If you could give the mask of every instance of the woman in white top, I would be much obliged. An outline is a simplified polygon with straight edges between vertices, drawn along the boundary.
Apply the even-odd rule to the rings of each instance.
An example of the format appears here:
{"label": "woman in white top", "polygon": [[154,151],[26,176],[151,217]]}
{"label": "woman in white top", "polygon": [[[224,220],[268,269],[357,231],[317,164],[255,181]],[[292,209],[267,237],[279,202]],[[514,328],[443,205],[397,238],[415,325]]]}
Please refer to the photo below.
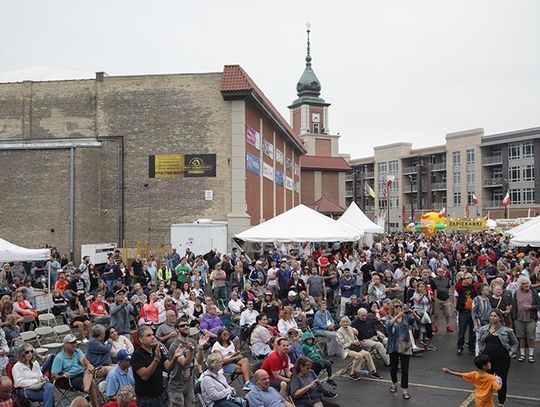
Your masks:
{"label": "woman in white top", "polygon": [[126,336],[118,334],[117,330],[113,327],[108,327],[105,332],[105,341],[108,341],[112,345],[110,353],[112,358],[116,358],[119,351],[123,349],[127,351],[128,353],[132,354],[134,350],[134,347],[132,343]]}
{"label": "woman in white top", "polygon": [[250,390],[255,386],[249,381],[250,375],[250,367],[249,360],[240,353],[236,348],[234,344],[230,339],[230,334],[227,328],[221,328],[217,334],[217,339],[212,348],[212,352],[219,352],[223,359],[223,371],[228,374],[235,373],[242,374],[245,383],[244,390]]}
{"label": "woman in white top", "polygon": [[54,394],[54,387],[42,373],[39,363],[34,359],[34,350],[32,344],[24,344],[20,350],[18,361],[12,369],[13,383],[15,389],[20,389],[23,396],[29,400],[41,402],[44,407],[54,407],[55,403]]}
{"label": "woman in white top", "polygon": [[299,330],[296,322],[293,315],[293,310],[291,306],[284,306],[277,327],[280,334],[284,336],[287,336],[289,330],[295,328],[293,329]]}

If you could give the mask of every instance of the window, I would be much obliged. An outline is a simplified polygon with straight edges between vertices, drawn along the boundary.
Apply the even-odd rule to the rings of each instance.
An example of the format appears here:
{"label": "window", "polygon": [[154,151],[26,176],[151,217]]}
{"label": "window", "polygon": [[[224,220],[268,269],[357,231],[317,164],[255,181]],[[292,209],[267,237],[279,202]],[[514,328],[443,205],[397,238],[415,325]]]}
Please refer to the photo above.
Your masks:
{"label": "window", "polygon": [[474,185],[475,181],[475,176],[474,172],[470,171],[468,171],[467,174],[467,186],[471,186]]}
{"label": "window", "polygon": [[533,150],[534,152],[533,143],[531,142],[527,142],[522,144],[522,153],[521,158],[528,158],[533,157]]}
{"label": "window", "polygon": [[509,190],[509,195],[512,202],[512,203],[516,204],[521,203],[520,191],[519,189],[515,189],[513,190]]}
{"label": "window", "polygon": [[387,163],[385,162],[384,162],[377,163],[378,187],[378,190],[379,196],[382,196],[386,186]]}
{"label": "window", "polygon": [[467,203],[472,204],[473,202],[473,198],[474,192],[467,192]]}
{"label": "window", "polygon": [[443,193],[442,194],[441,199],[443,206],[446,206],[447,204],[447,193],[445,192]]}
{"label": "window", "polygon": [[392,196],[390,197],[389,198],[390,208],[398,208],[399,206],[399,198],[396,196]]}
{"label": "window", "polygon": [[534,188],[526,188],[522,190],[522,202],[520,203],[526,204],[530,204],[534,203]]}
{"label": "window", "polygon": [[534,181],[534,165],[525,165],[522,169],[522,181]]}
{"label": "window", "polygon": [[460,207],[461,205],[461,192],[454,192],[454,207]]}
{"label": "window", "polygon": [[493,200],[495,204],[498,205],[502,202],[503,198],[504,198],[503,191],[496,191],[492,193],[492,202]]}
{"label": "window", "polygon": [[474,164],[474,150],[472,149],[470,149],[466,151],[467,164]]}
{"label": "window", "polygon": [[398,161],[396,160],[392,161],[389,161],[388,164],[388,173],[391,174],[397,174],[398,172]]}
{"label": "window", "polygon": [[460,159],[460,152],[458,151],[456,151],[452,153],[453,165],[455,166],[459,166],[461,162]]}
{"label": "window", "polygon": [[453,183],[455,187],[459,187],[460,183],[460,173],[458,172],[453,174]]}
{"label": "window", "polygon": [[515,166],[513,167],[509,167],[508,171],[509,175],[509,182],[519,182],[520,180],[520,174],[521,170],[520,167]]}
{"label": "window", "polygon": [[508,158],[509,160],[518,159],[520,158],[520,145],[518,144],[509,144],[508,147]]}
{"label": "window", "polygon": [[496,168],[492,170],[491,174],[491,178],[502,178],[502,168]]}
{"label": "window", "polygon": [[313,133],[315,134],[319,134],[319,123],[313,123]]}

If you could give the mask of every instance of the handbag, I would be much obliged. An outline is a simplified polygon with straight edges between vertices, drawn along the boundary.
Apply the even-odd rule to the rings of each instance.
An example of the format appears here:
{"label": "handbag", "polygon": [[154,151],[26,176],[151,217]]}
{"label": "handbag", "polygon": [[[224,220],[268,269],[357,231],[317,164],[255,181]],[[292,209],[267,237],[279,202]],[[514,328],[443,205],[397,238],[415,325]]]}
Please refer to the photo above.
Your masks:
{"label": "handbag", "polygon": [[[34,391],[38,391],[42,390],[42,389],[47,382],[48,384],[48,379],[46,380],[44,380],[26,387],[26,389]],[[44,378],[46,379],[46,377]]]}
{"label": "handbag", "polygon": [[400,354],[407,355],[411,355],[413,354],[412,349],[412,345],[410,341],[407,341],[401,340],[398,342],[397,351]]}
{"label": "handbag", "polygon": [[432,322],[430,317],[427,311],[428,310],[424,311],[423,316],[422,314],[421,324],[431,324]]}

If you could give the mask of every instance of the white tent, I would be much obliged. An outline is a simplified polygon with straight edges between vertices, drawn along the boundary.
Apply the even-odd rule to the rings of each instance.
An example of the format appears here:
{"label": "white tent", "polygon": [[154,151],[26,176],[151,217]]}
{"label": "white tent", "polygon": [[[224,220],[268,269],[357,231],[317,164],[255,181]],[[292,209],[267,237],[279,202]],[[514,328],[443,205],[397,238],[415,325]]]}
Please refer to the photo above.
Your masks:
{"label": "white tent", "polygon": [[363,237],[363,233],[349,226],[341,224],[334,220],[306,206],[301,204],[269,220],[251,228],[235,236],[237,238],[245,241],[266,242],[319,242],[356,241]]}
{"label": "white tent", "polygon": [[540,223],[540,216],[536,216],[538,217],[529,220],[513,228],[506,231],[506,233],[512,236],[516,236],[520,233],[524,231],[533,227],[539,223]]}
{"label": "white tent", "polygon": [[357,205],[355,202],[352,202],[348,208],[338,220],[337,222],[340,224],[345,224],[354,227],[355,229],[365,233],[384,233],[384,228],[376,224],[367,217]]}
{"label": "white tent", "polygon": [[540,247],[540,222],[535,219],[524,223],[526,224],[531,222],[535,222],[527,228],[521,229],[510,241],[510,245],[515,246],[525,246]]}
{"label": "white tent", "polygon": [[50,249],[30,249],[21,247],[0,238],[0,262],[27,261],[35,261],[42,260],[46,261],[50,259]]}

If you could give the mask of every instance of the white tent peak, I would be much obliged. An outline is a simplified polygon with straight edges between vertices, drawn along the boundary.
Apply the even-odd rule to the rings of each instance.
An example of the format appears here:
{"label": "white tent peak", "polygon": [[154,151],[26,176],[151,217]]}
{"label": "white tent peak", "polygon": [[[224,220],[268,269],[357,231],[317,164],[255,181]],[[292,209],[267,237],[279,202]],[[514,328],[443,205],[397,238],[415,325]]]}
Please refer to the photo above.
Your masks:
{"label": "white tent peak", "polygon": [[356,241],[363,237],[363,233],[354,229],[349,225],[340,224],[336,221],[304,205],[301,204],[269,220],[251,228],[235,236],[235,237],[245,241],[268,242],[325,242],[348,241]]}
{"label": "white tent peak", "polygon": [[50,249],[30,249],[21,247],[7,241],[3,239],[0,239],[0,262],[27,261],[50,260]]}
{"label": "white tent peak", "polygon": [[338,223],[342,224],[344,223],[355,228],[357,230],[359,230],[365,233],[383,233],[384,231],[382,227],[376,224],[367,217],[354,201],[349,205],[349,206],[342,216],[338,219]]}

